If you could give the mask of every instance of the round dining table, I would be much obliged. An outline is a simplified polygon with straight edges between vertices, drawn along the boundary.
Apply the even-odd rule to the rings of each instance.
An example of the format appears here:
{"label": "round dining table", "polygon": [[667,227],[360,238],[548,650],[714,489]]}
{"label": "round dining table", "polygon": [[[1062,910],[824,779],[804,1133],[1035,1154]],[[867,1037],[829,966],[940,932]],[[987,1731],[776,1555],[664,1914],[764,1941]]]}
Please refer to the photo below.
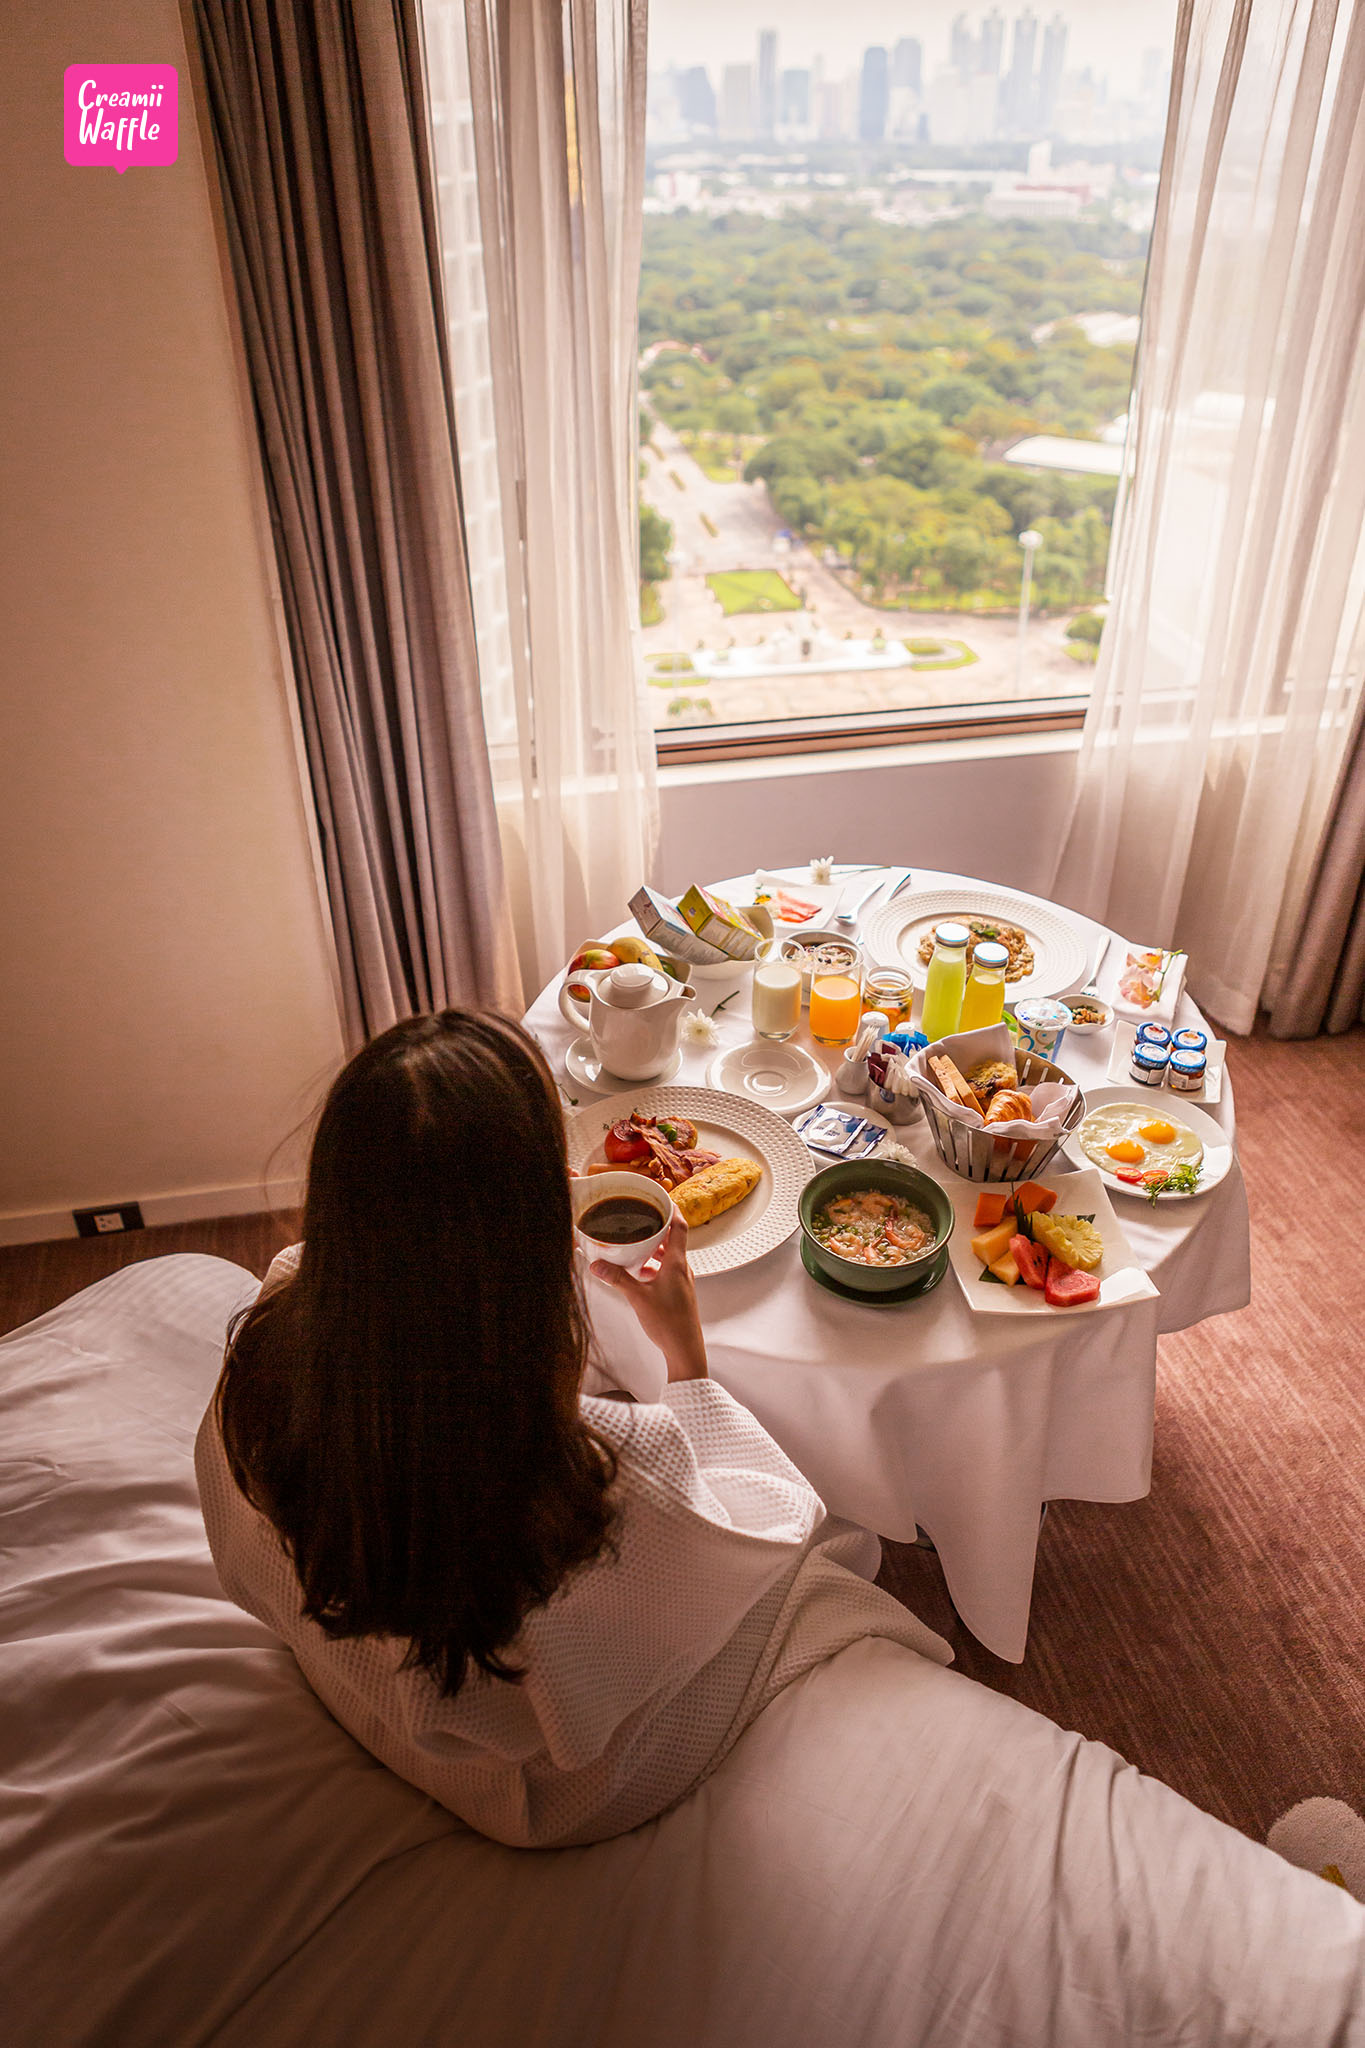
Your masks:
{"label": "round dining table", "polygon": [[[797,1231],[775,1249],[741,1267],[697,1279],[711,1374],[758,1418],[818,1491],[830,1513],[902,1542],[924,1533],[934,1542],[956,1612],[979,1641],[1003,1659],[1020,1663],[1025,1654],[1036,1549],[1043,1504],[1060,1498],[1119,1504],[1141,1498],[1150,1489],[1157,1337],[1246,1305],[1251,1288],[1245,1187],[1235,1158],[1225,1179],[1198,1197],[1152,1205],[1140,1197],[1112,1196],[1123,1230],[1159,1293],[1096,1312],[1029,1316],[973,1312],[952,1270],[931,1293],[897,1307],[868,1307],[816,1286],[801,1264]],[[602,1373],[640,1400],[656,1399],[664,1382],[663,1358],[643,1337],[627,1304],[589,1276],[586,1284]],[[568,1075],[564,1057],[575,1034],[558,1007],[559,976],[532,1005],[525,1021],[545,1051],[566,1098],[566,1116],[623,1088],[607,1079],[596,1093]],[[697,981],[698,1006],[713,1014],[719,1047],[748,1042],[751,968],[737,967],[731,978]],[[1062,1064],[1083,1090],[1105,1084],[1113,1029],[1065,1039]],[[1126,946],[1115,935],[1078,918],[1100,994],[1112,1001]],[[941,1184],[962,1186],[938,1154],[922,1111],[890,1134]],[[677,1085],[702,1086],[718,1048],[684,1039]],[[989,886],[971,878],[915,869],[914,891]],[[1219,1101],[1201,1106],[1235,1142],[1233,1093],[1225,1070]],[[741,876],[714,885],[730,901],[751,901],[753,876]],[[1197,1006],[1182,992],[1175,1025],[1204,1028]],[[833,1067],[839,1058],[813,1046],[804,1014],[796,1038]],[[846,873],[864,887],[876,877],[870,869]],[[1061,1155],[1050,1171],[1073,1170]]]}

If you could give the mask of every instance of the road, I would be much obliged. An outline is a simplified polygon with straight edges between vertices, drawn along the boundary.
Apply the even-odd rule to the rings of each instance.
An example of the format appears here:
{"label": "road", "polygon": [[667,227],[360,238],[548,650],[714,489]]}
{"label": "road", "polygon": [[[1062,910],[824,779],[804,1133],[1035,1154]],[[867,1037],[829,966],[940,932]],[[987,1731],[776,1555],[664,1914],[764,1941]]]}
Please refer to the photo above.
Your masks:
{"label": "road", "polygon": [[[658,587],[665,617],[642,633],[645,655],[690,653],[699,646],[756,645],[779,628],[813,626],[835,635],[869,639],[875,634],[963,640],[979,658],[970,666],[947,670],[909,670],[725,680],[680,677],[651,692],[656,726],[752,720],[1004,700],[1043,695],[1085,695],[1090,689],[1091,669],[1066,652],[1065,618],[1033,619],[1028,630],[1026,688],[1017,690],[1017,619],[952,612],[893,612],[869,606],[803,545],[780,541],[781,526],[762,484],[709,479],[674,432],[659,422],[643,455],[642,496],[673,523],[677,561],[671,578]],[[738,614],[726,619],[704,578],[718,570],[774,568],[806,599],[804,614]],[[679,715],[669,716],[669,706],[683,697],[693,700]],[[711,705],[710,715],[698,707],[698,697]]]}

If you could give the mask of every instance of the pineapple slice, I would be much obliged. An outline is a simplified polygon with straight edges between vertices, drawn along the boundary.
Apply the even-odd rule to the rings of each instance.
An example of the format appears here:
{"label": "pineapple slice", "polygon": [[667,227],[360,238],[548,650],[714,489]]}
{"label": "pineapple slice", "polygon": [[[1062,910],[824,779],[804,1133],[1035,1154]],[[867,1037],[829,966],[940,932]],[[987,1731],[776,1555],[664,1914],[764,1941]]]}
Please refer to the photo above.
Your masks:
{"label": "pineapple slice", "polygon": [[1092,1223],[1077,1215],[1046,1214],[1035,1211],[1029,1220],[1035,1241],[1045,1246],[1049,1253],[1066,1266],[1092,1273],[1100,1266],[1104,1253],[1103,1239]]}

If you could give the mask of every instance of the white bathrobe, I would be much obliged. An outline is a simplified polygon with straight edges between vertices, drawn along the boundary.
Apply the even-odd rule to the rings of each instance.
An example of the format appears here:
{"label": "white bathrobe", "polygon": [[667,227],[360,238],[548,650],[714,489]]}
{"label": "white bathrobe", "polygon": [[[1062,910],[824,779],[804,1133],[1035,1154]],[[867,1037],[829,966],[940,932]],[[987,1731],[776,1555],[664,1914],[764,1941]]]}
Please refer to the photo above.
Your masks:
{"label": "white bathrobe", "polygon": [[576,1571],[547,1604],[528,1615],[508,1654],[526,1673],[517,1685],[472,1670],[454,1698],[443,1698],[425,1672],[401,1669],[407,1643],[383,1638],[334,1640],[302,1615],[299,1581],[273,1526],[244,1499],[230,1475],[212,1406],[198,1432],[196,1467],[208,1537],[223,1590],[287,1642],[316,1693],[354,1737],[389,1767],[486,1835],[516,1847],[579,1844],[617,1835],[660,1814],[706,1777],[768,1701],[806,1670],[862,1637],[885,1636],[941,1664],[952,1661],[948,1646],[873,1583],[880,1547],[865,1531],[828,1519],[816,1493],[750,1413],[711,1380],[670,1383],[658,1403],[631,1405],[584,1396],[582,1413],[618,1454],[615,1548]]}

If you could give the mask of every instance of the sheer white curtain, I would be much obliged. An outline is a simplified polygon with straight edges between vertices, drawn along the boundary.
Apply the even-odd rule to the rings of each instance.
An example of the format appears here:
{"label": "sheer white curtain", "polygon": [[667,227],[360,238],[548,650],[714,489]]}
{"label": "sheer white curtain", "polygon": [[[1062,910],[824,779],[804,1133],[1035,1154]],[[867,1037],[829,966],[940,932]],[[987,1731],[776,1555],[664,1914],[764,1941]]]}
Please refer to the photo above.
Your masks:
{"label": "sheer white curtain", "polygon": [[1317,851],[1351,725],[1365,657],[1365,117],[1365,0],[1181,0],[1167,141],[1137,363],[1131,478],[1115,544],[1112,602],[1080,755],[1076,798],[1054,884],[1059,898],[1142,941],[1186,946],[1194,995],[1229,1029],[1246,1032],[1293,959]]}
{"label": "sheer white curtain", "polygon": [[645,0],[423,0],[456,407],[488,731],[523,968],[529,982],[547,980],[573,946],[625,916],[628,897],[647,876],[657,834],[656,760],[638,646],[636,319],[644,164]]}

